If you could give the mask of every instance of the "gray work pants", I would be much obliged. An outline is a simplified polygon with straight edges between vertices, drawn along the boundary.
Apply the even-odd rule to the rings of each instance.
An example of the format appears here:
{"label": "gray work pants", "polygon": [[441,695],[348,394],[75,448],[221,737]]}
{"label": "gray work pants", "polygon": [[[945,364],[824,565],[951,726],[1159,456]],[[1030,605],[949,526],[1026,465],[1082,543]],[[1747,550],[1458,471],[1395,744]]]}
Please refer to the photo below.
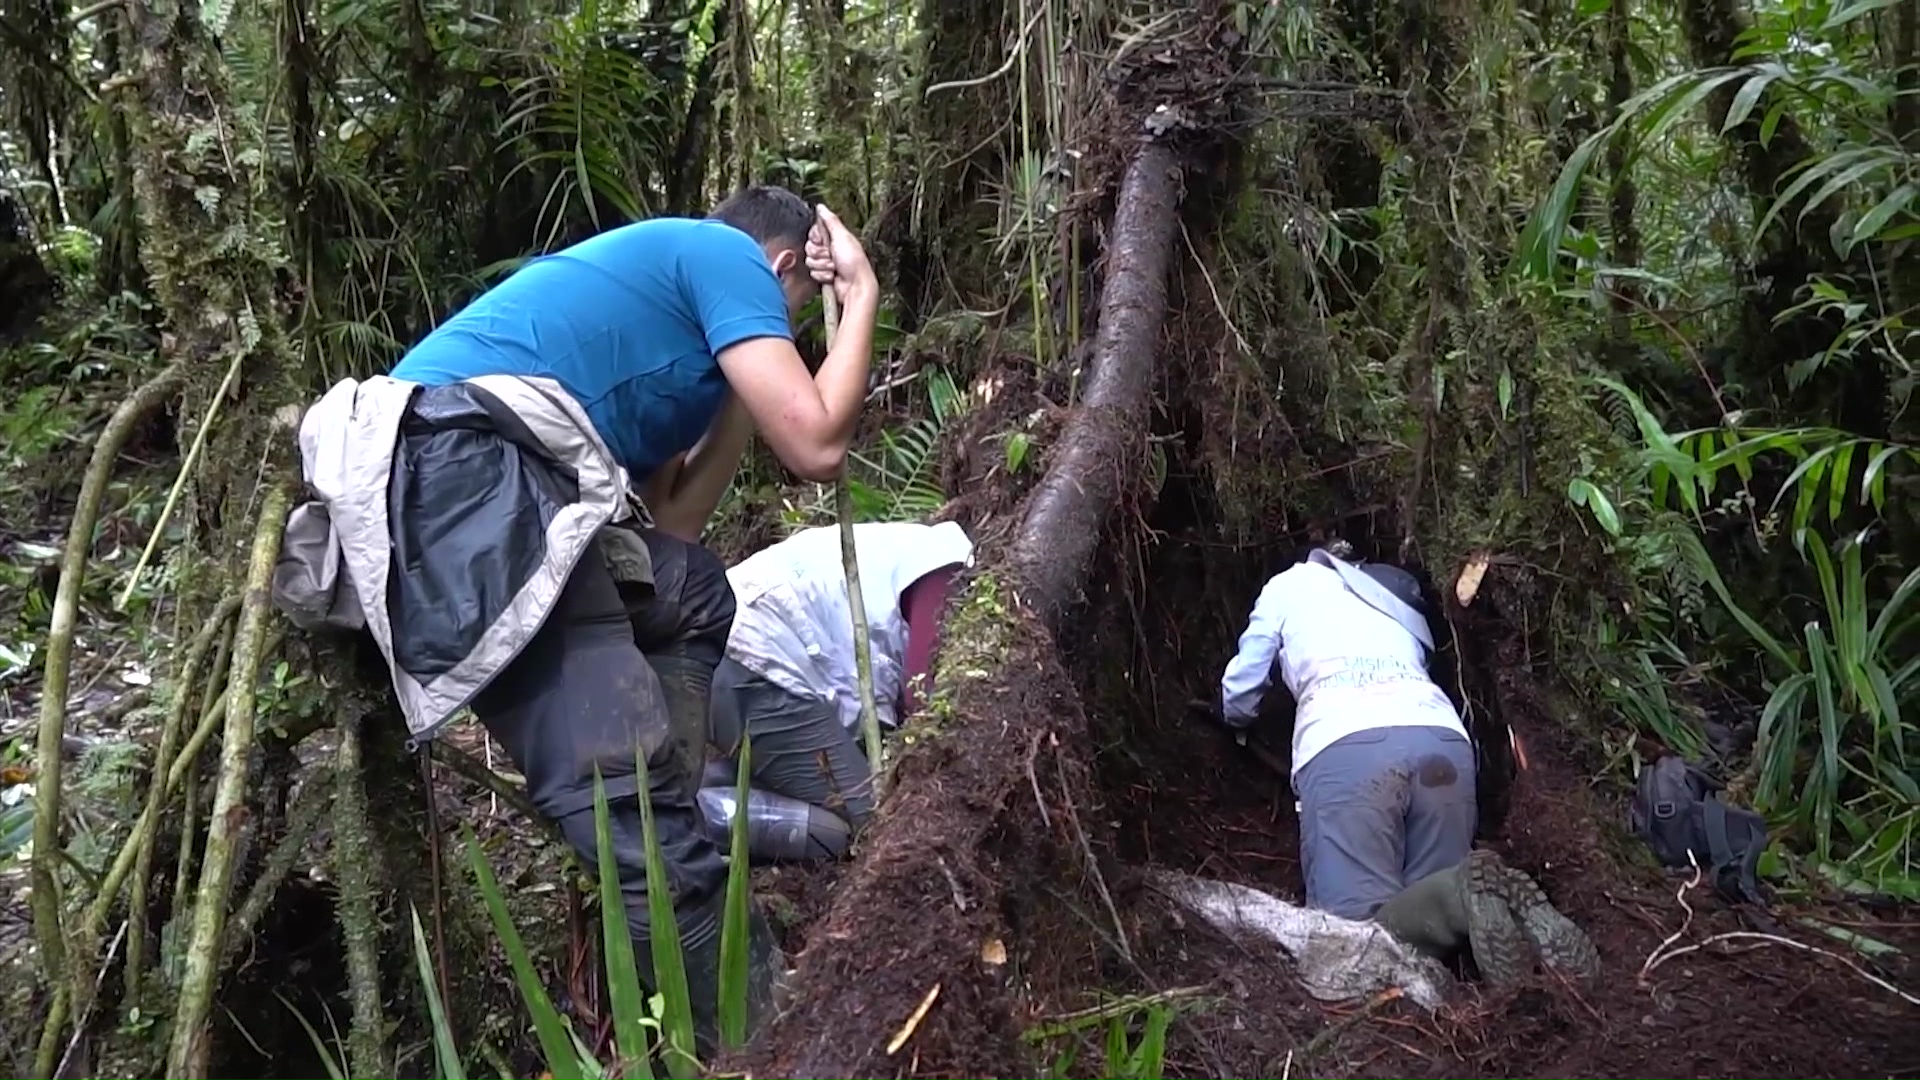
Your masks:
{"label": "gray work pants", "polygon": [[1300,803],[1301,858],[1308,906],[1348,919],[1369,919],[1381,904],[1423,877],[1456,864],[1469,853],[1476,826],[1475,759],[1471,742],[1450,729],[1422,726],[1373,728],[1351,734],[1326,747],[1294,775],[1294,787]]}
{"label": "gray work pants", "polygon": [[732,756],[743,731],[750,735],[752,786],[830,810],[857,830],[873,810],[871,770],[854,732],[845,726],[833,704],[794,695],[728,657],[715,670],[713,690],[712,741]]}

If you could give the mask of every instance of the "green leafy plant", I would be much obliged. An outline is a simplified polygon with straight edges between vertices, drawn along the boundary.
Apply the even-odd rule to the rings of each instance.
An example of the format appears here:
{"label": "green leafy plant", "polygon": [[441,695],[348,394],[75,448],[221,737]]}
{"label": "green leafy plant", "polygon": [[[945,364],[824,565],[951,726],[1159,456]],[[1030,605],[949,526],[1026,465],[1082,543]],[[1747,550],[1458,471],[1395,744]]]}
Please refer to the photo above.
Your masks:
{"label": "green leafy plant", "polygon": [[[938,479],[940,438],[947,425],[964,411],[967,399],[944,368],[932,367],[924,375],[930,414],[880,433],[877,451],[849,451],[850,471],[848,486],[857,522],[904,521],[928,517],[946,503],[947,496]],[[831,490],[822,485],[819,497],[788,514],[789,521],[796,529],[832,520]]]}
{"label": "green leafy plant", "polygon": [[[1754,804],[1803,842],[1823,865],[1839,861],[1851,879],[1902,882],[1914,876],[1920,792],[1909,747],[1920,670],[1911,641],[1920,624],[1920,569],[1912,569],[1889,593],[1876,595],[1874,572],[1865,555],[1871,528],[1846,535],[1834,549],[1820,528],[1839,526],[1851,510],[1876,516],[1885,509],[1887,469],[1920,461],[1913,448],[1820,428],[1772,430],[1720,428],[1670,434],[1634,392],[1614,380],[1598,380],[1627,404],[1642,442],[1628,481],[1649,513],[1680,513],[1689,525],[1665,533],[1676,552],[1749,642],[1760,649],[1772,685],[1759,719],[1754,754],[1740,786],[1750,787]],[[1769,454],[1794,462],[1772,495],[1769,516],[1791,497],[1790,534],[1820,601],[1795,634],[1779,632],[1737,600],[1697,529],[1730,475],[1745,487],[1756,480],[1756,465]],[[1701,741],[1667,698],[1665,679],[1646,648],[1617,637],[1615,643],[1639,650],[1604,697],[1681,753],[1699,753]],[[1569,500],[1586,508],[1609,535],[1629,541],[1632,531],[1609,499],[1591,482],[1578,477],[1569,485]],[[1652,631],[1670,659],[1685,667],[1686,657],[1671,640]]]}
{"label": "green leafy plant", "polygon": [[[1677,506],[1697,520],[1718,496],[1731,475],[1744,485],[1754,481],[1756,463],[1773,454],[1797,462],[1771,499],[1767,513],[1775,513],[1791,493],[1790,535],[1798,548],[1823,514],[1828,524],[1837,526],[1844,511],[1853,506],[1867,507],[1876,514],[1884,512],[1889,469],[1920,465],[1920,447],[1853,436],[1831,428],[1804,427],[1777,430],[1753,427],[1708,428],[1669,434],[1636,393],[1613,379],[1597,378],[1593,381],[1617,394],[1628,405],[1642,440],[1638,462],[1655,509]],[[1615,536],[1620,535],[1620,521],[1610,502],[1588,481],[1576,477],[1567,489],[1571,502],[1588,507],[1602,527]]]}
{"label": "green leafy plant", "polygon": [[512,83],[513,103],[501,130],[519,160],[508,179],[524,170],[554,169],[540,212],[540,245],[547,248],[557,240],[576,202],[597,227],[604,227],[598,204],[603,201],[631,221],[646,216],[645,188],[632,181],[667,150],[665,128],[658,115],[663,93],[642,61],[611,40],[612,25],[598,0],[588,0],[575,12],[553,23],[546,49],[536,55],[541,71]]}
{"label": "green leafy plant", "polygon": [[1181,1010],[1192,1006],[1191,989],[1150,995],[1124,997],[1029,1028],[1022,1037],[1033,1044],[1062,1039],[1062,1045],[1046,1075],[1060,1079],[1069,1075],[1081,1050],[1078,1033],[1104,1027],[1104,1063],[1098,1075],[1117,1080],[1159,1080],[1164,1074],[1166,1042],[1171,1023]]}
{"label": "green leafy plant", "polygon": [[[649,995],[643,987],[617,873],[598,874],[603,953],[618,1059],[611,1067],[599,1063],[555,1006],[509,913],[498,881],[472,830],[462,825],[462,834],[477,887],[507,957],[540,1046],[548,1076],[651,1080],[656,1056],[670,1077],[701,1076],[695,1045],[690,994],[665,866],[650,806],[644,796],[639,800],[647,867],[655,993]],[[743,1046],[747,1032],[750,888],[745,814],[736,816],[731,832],[729,871],[721,931],[719,999],[716,1003],[722,1046]],[[416,914],[416,947],[435,1028],[435,1043],[445,1076],[448,1059],[459,1069],[458,1049],[441,1026],[444,1022]],[[612,829],[604,782],[596,775],[594,805],[598,866],[613,867]],[[750,775],[750,746],[743,743],[739,757],[735,806],[745,806]],[[646,762],[636,755],[639,790],[646,791]]]}

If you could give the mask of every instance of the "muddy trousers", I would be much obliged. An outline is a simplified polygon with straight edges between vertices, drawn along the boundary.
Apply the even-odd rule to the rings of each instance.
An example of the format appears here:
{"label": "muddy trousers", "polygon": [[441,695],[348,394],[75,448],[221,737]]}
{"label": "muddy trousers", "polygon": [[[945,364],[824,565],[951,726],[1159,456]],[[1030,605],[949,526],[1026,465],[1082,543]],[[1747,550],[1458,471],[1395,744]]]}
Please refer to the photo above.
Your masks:
{"label": "muddy trousers", "polygon": [[1364,920],[1408,885],[1460,862],[1470,851],[1477,821],[1475,757],[1471,743],[1457,732],[1436,726],[1370,728],[1344,737],[1314,755],[1293,777],[1300,806],[1301,859],[1308,906],[1350,919]]}
{"label": "muddy trousers", "polygon": [[[749,805],[750,841],[757,862],[841,857],[849,847],[852,835],[873,812],[871,771],[863,749],[832,703],[795,695],[729,658],[720,661],[713,680],[711,742],[733,756],[744,734],[750,737],[751,785],[762,806]],[[730,789],[733,782],[730,764],[708,778]],[[722,793],[709,790],[706,797],[717,806]],[[723,796],[730,818],[732,795]],[[720,825],[722,817],[713,813],[709,822]]]}
{"label": "muddy trousers", "polygon": [[[590,548],[570,577],[547,621],[518,657],[472,702],[475,714],[525,775],[529,797],[589,865],[598,864],[593,795],[596,773],[604,780],[609,807],[613,856],[642,978],[653,983],[644,845],[638,798],[649,799],[670,884],[702,1053],[712,1046],[718,987],[719,934],[727,870],[721,852],[702,832],[694,798],[704,746],[706,685],[732,619],[732,595],[719,562],[706,551],[649,531],[646,538],[654,560],[655,587],[650,594],[623,596],[600,553]],[[750,1020],[765,1014],[780,961],[769,929],[757,909],[752,913]],[[635,755],[643,755],[647,769],[645,790],[639,782]],[[651,663],[636,640],[644,640],[661,663]]]}

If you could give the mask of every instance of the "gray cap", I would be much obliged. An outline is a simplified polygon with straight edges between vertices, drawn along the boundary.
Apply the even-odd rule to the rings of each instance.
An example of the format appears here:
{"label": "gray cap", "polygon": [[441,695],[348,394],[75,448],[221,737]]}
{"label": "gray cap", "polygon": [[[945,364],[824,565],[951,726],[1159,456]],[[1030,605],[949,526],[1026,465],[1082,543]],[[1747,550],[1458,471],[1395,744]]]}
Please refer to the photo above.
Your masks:
{"label": "gray cap", "polygon": [[1382,563],[1367,562],[1360,565],[1359,569],[1385,588],[1390,593],[1416,611],[1424,613],[1426,607],[1422,590],[1416,578],[1409,572],[1399,567]]}

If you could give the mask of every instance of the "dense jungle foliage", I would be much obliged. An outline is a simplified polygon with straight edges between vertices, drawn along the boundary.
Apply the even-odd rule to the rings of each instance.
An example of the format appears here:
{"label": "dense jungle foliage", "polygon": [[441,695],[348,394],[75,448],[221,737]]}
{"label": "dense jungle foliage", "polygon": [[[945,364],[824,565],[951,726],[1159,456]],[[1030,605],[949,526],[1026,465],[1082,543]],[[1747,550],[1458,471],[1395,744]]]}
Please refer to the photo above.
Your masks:
{"label": "dense jungle foliage", "polygon": [[[382,372],[432,325],[528,258],[638,217],[698,214],[743,182],[783,183],[832,205],[865,239],[886,287],[870,407],[849,473],[863,520],[925,516],[985,477],[1006,502],[1029,488],[1081,386],[1118,166],[1135,140],[1165,137],[1203,146],[1173,250],[1183,280],[1161,344],[1148,476],[1207,487],[1221,543],[1247,545],[1367,518],[1376,555],[1414,560],[1467,605],[1477,584],[1564,700],[1604,784],[1626,784],[1654,745],[1719,760],[1774,831],[1763,871],[1777,888],[1920,899],[1920,372],[1920,4],[1875,0],[1238,0],[1210,6],[1230,100],[1165,102],[1143,134],[1116,121],[1142,73],[1197,16],[1182,5],[1102,0],[0,0],[0,838],[5,1002],[11,1067],[46,1076],[84,1027],[110,1033],[99,1060],[156,1063],[219,1019],[218,983],[295,863],[368,887],[326,916],[402,945],[348,964],[409,964],[422,852],[382,836],[380,781],[321,816],[300,778],[359,765],[359,734],[335,742],[345,668],[242,600],[257,523],[283,504],[292,448],[275,415],[345,377]],[[794,482],[756,449],[708,536],[730,554],[833,515],[829,488]],[[392,1068],[378,1003],[336,1023]],[[341,856],[301,851],[318,818],[338,816]],[[66,525],[91,500],[104,509],[62,567]],[[118,451],[88,467],[103,432]],[[1017,385],[1038,404],[1000,408]]]}

